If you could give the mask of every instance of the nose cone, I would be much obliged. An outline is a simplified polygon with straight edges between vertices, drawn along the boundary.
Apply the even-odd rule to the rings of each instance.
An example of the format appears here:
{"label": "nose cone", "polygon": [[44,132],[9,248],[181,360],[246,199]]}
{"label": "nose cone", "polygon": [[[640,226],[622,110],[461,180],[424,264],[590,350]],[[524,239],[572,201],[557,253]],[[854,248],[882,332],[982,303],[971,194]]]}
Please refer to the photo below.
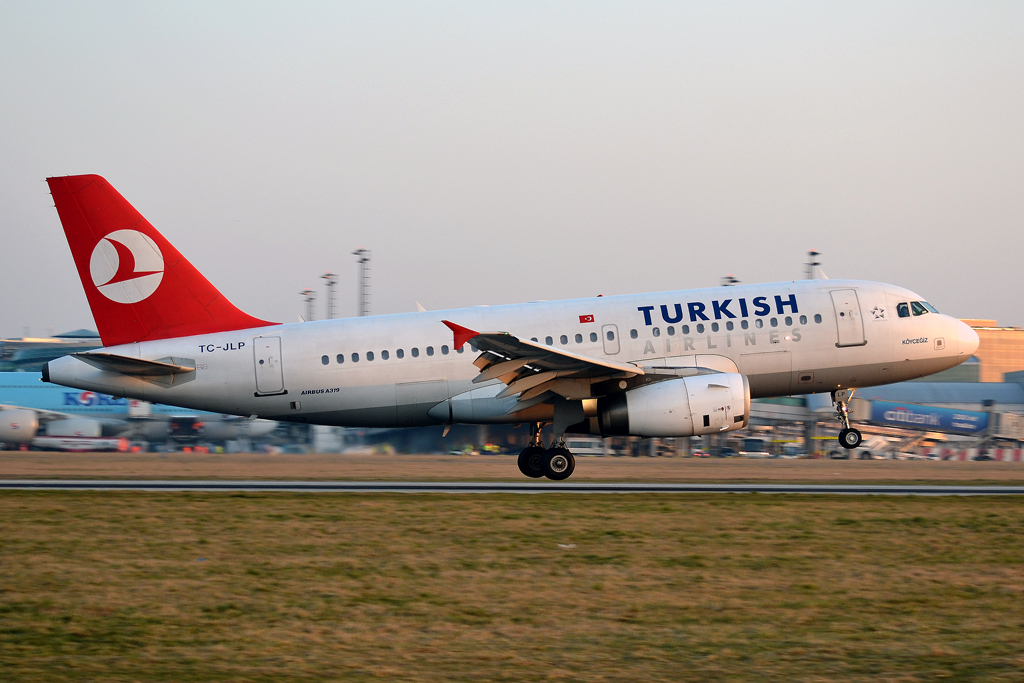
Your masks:
{"label": "nose cone", "polygon": [[959,355],[961,360],[965,360],[971,356],[977,351],[979,344],[979,338],[977,332],[965,323],[958,320],[958,325]]}

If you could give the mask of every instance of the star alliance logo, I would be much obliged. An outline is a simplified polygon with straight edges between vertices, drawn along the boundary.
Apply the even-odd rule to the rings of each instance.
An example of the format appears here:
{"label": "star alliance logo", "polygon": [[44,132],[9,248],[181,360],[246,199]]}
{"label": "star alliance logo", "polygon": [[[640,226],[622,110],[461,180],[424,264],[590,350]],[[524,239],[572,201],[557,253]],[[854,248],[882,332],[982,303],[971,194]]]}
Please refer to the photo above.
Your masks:
{"label": "star alliance logo", "polygon": [[871,311],[871,312],[876,320],[885,319],[885,309],[875,306]]}

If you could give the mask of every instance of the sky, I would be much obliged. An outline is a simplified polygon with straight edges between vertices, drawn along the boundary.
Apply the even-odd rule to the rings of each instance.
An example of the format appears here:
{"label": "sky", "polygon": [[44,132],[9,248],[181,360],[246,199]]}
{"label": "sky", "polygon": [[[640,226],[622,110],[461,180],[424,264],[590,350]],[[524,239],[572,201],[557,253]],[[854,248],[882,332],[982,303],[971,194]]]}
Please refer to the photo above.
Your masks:
{"label": "sky", "polygon": [[372,314],[505,303],[714,286],[728,273],[745,283],[800,279],[808,249],[817,249],[828,277],[885,281],[915,290],[944,313],[1024,326],[1022,279],[1024,168],[1024,3],[1018,2],[373,2],[0,2],[0,336],[42,335],[94,324],[44,178],[93,172],[105,177],[238,307],[262,319],[289,322],[304,312],[301,289],[317,290],[317,319],[324,316],[323,272],[336,272],[338,317],[357,313],[355,248],[371,249]]}

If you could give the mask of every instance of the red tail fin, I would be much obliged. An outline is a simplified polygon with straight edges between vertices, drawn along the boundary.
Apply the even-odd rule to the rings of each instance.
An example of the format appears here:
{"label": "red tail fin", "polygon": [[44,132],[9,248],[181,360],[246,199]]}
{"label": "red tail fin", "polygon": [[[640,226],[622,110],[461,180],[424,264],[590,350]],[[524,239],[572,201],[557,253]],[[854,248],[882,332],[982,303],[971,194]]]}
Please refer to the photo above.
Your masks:
{"label": "red tail fin", "polygon": [[47,178],[49,186],[104,346],[257,327],[275,324],[251,317],[235,307],[137,211],[102,177],[94,175]]}

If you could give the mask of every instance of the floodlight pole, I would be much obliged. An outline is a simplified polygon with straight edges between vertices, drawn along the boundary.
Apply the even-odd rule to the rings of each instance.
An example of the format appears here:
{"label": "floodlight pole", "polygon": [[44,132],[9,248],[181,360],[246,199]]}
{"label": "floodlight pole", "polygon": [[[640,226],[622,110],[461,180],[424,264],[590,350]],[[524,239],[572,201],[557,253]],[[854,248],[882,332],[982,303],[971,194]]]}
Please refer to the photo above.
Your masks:
{"label": "floodlight pole", "polygon": [[806,279],[816,279],[815,273],[815,269],[822,264],[815,259],[822,254],[814,249],[808,251],[808,261],[806,264]]}
{"label": "floodlight pole", "polygon": [[329,272],[321,276],[326,282],[327,306],[326,315],[326,319],[332,319],[335,317],[334,313],[335,309],[334,302],[334,287],[336,283],[336,274]]}
{"label": "floodlight pole", "polygon": [[314,320],[315,312],[315,291],[309,288],[304,288],[300,293],[305,303],[305,309],[306,313],[305,320],[308,322]]}
{"label": "floodlight pole", "polygon": [[371,256],[370,250],[361,247],[351,253],[357,257],[357,262],[359,266],[357,304],[358,302],[358,314],[360,317],[369,315],[370,311],[370,274],[369,267]]}

